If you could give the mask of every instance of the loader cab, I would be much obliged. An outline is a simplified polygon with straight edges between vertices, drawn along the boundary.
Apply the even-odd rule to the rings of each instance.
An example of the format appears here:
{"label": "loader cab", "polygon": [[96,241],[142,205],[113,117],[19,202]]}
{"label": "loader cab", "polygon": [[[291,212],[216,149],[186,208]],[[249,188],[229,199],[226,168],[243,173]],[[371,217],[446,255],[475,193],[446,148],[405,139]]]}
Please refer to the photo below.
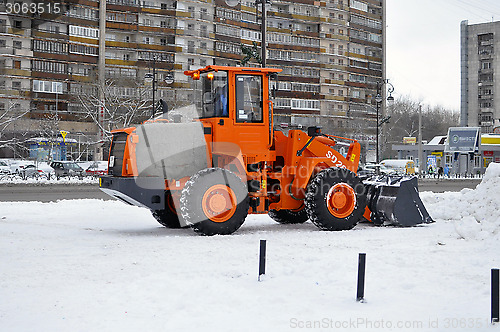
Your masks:
{"label": "loader cab", "polygon": [[272,105],[269,92],[269,77],[281,71],[280,69],[240,67],[229,67],[209,66],[204,68],[192,71],[186,71],[185,74],[191,77],[198,93],[198,108],[201,121],[211,129],[206,132],[210,132],[209,141],[216,146],[226,142],[237,145],[247,163],[271,160],[270,150],[273,144],[272,119]]}

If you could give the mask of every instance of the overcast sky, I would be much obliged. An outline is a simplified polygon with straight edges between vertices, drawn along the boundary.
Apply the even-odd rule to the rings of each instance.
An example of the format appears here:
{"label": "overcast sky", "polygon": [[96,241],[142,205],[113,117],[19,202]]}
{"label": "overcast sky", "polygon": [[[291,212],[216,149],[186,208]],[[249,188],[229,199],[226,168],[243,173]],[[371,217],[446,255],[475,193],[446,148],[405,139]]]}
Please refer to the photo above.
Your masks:
{"label": "overcast sky", "polygon": [[472,24],[500,21],[500,0],[387,0],[387,77],[395,88],[395,96],[406,95],[430,105],[439,105],[456,110],[460,110],[460,21],[467,20]]}

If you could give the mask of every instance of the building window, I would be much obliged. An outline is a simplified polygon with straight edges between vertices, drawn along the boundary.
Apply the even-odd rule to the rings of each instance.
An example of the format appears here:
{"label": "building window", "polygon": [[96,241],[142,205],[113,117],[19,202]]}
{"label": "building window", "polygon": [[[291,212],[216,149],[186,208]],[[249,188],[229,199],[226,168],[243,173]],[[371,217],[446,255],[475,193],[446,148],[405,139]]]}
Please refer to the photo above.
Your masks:
{"label": "building window", "polygon": [[20,41],[14,41],[13,44],[13,48],[16,49],[21,49],[22,47],[22,42]]}
{"label": "building window", "polygon": [[70,32],[70,36],[75,36],[82,37],[93,38],[97,39],[98,37],[99,30],[98,29],[85,27],[70,25],[69,27]]}
{"label": "building window", "polygon": [[22,21],[16,20],[15,19],[13,23],[14,28],[18,29],[22,29]]}
{"label": "building window", "polygon": [[6,40],[0,40],[0,48],[5,48],[6,46]]}
{"label": "building window", "polygon": [[481,68],[484,70],[487,69],[491,69],[491,62],[484,62],[481,64]]}
{"label": "building window", "polygon": [[12,84],[12,88],[16,90],[20,90],[21,88],[21,82],[19,81],[13,81]]}
{"label": "building window", "polygon": [[14,60],[13,63],[13,68],[17,69],[21,69],[21,61],[19,60]]}
{"label": "building window", "polygon": [[201,8],[200,11],[200,19],[208,19],[208,12],[207,8]]}

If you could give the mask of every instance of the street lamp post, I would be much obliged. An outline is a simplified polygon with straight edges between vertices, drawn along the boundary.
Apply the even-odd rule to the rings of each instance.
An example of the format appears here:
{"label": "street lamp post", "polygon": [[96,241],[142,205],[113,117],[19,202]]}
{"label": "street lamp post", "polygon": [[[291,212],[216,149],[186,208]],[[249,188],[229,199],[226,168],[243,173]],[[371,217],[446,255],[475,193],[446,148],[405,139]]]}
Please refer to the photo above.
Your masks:
{"label": "street lamp post", "polygon": [[260,3],[262,7],[261,8],[261,58],[262,62],[261,64],[264,69],[266,66],[266,6],[269,2],[269,0],[256,0],[256,7]]}
{"label": "street lamp post", "polygon": [[[266,4],[270,4],[270,0],[255,0],[256,11],[261,4],[261,61],[261,65],[263,68],[266,67]],[[226,4],[231,7],[234,7],[240,4],[240,0],[225,0]]]}
{"label": "street lamp post", "polygon": [[394,101],[394,97],[392,97],[392,92],[394,92],[394,86],[390,83],[388,79],[387,79],[383,81],[377,81],[377,95],[375,96],[376,106],[376,163],[378,164],[380,160],[379,157],[379,127],[384,121],[381,123],[379,123],[379,116],[380,106],[383,100],[383,98],[381,94],[382,90],[382,87],[387,84],[388,86],[387,93],[388,91],[389,95],[386,100],[391,102]]}
{"label": "street lamp post", "polygon": [[155,113],[155,93],[157,88],[156,87],[156,58],[157,57],[153,56],[152,65],[152,74],[150,73],[146,73],[145,78],[147,80],[152,79],[152,113],[151,118],[154,119]]}

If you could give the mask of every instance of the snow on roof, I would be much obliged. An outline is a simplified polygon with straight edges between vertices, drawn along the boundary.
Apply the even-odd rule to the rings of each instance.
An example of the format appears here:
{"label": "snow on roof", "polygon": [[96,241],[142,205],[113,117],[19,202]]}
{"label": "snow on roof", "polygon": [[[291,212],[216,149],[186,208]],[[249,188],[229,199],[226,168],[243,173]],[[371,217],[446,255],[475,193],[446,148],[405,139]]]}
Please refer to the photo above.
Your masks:
{"label": "snow on roof", "polygon": [[[63,138],[61,137],[52,138],[40,137],[35,137],[28,139],[27,142],[34,142],[39,143],[39,142],[55,141],[59,141],[57,142],[63,141]],[[77,141],[76,139],[68,138],[66,138],[65,141],[66,142],[76,143]]]}
{"label": "snow on roof", "polygon": [[435,136],[431,141],[426,144],[429,145],[444,145],[446,141],[447,137],[448,136]]}

